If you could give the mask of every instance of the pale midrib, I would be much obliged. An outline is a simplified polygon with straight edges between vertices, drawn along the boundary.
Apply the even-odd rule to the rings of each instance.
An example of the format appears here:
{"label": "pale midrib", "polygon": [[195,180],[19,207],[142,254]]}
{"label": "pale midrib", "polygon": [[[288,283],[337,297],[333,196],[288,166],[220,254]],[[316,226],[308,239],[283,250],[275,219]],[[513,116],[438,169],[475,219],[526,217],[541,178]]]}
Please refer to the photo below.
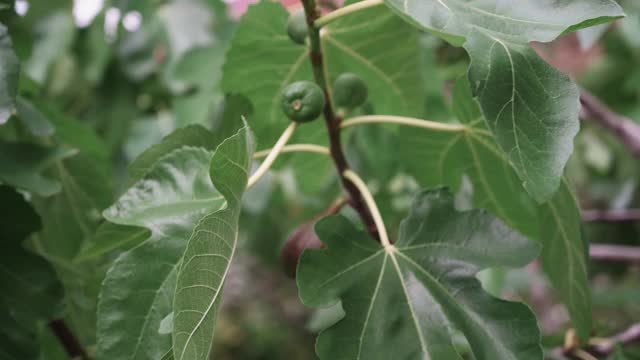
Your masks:
{"label": "pale midrib", "polygon": [[[143,324],[141,328],[136,341],[136,345],[129,359],[136,359],[140,345],[142,344],[142,339],[150,317],[150,313],[156,309],[150,305],[145,315]],[[172,266],[172,268],[167,274],[167,275],[161,283],[159,287],[155,290],[153,295],[151,304],[155,303],[155,301],[164,285],[171,276],[171,274],[175,271],[178,264],[176,264]]]}
{"label": "pale midrib", "polygon": [[[80,226],[82,231],[85,236],[91,235],[94,232],[88,228],[86,223],[83,221],[83,217],[79,212],[78,214],[79,209],[77,209],[76,204],[80,203],[80,201],[76,202],[72,193],[74,189],[78,191],[83,192],[72,177],[67,173],[66,168],[61,160],[57,164],[58,171],[59,171],[61,180],[63,184],[63,189],[62,193],[69,203],[74,217],[76,218],[76,223]],[[93,208],[96,208],[94,204],[92,203]]]}
{"label": "pale midrib", "polygon": [[[557,210],[553,204],[550,201],[547,205],[551,212],[553,216],[554,221],[562,239],[568,252],[573,252],[578,254],[577,259],[579,260],[580,266],[586,274],[586,265],[583,260],[582,256],[580,256],[581,252],[572,245],[573,244],[566,233],[564,228],[559,220],[560,218],[558,214]],[[569,279],[575,279],[574,268],[574,256],[567,256],[569,264]],[[580,286],[575,287],[579,289],[583,296],[584,292]],[[580,283],[576,281],[570,281],[571,284]],[[575,299],[575,296],[571,296],[570,295],[571,299]],[[575,300],[569,301],[573,304]]]}
{"label": "pale midrib", "polygon": [[[509,60],[511,72],[511,79],[512,83],[511,90],[511,97],[509,101],[505,103],[505,107],[511,102],[511,121],[513,134],[513,138],[515,143],[515,150],[518,156],[520,166],[516,166],[516,170],[520,170],[522,177],[528,180],[533,186],[535,182],[529,174],[529,170],[524,158],[524,153],[520,145],[520,141],[518,133],[519,128],[516,122],[516,118],[515,114],[516,110],[516,103],[515,99],[516,91],[516,71],[515,66],[510,49],[507,46],[503,41],[488,34],[485,34],[503,47]],[[497,122],[502,112],[502,109],[495,120]]]}
{"label": "pale midrib", "polygon": [[[110,252],[112,250],[117,249],[121,247],[126,244],[135,242],[145,234],[149,231],[145,228],[141,228],[133,233],[119,240],[120,241],[110,242],[108,246],[100,247],[95,247],[91,248],[92,252],[87,251],[86,253],[90,254],[91,256],[81,254],[77,259],[86,259],[93,258],[100,255]],[[100,250],[98,253],[94,253],[96,248]],[[114,235],[117,237],[118,233],[114,231]],[[103,244],[104,242],[99,243]]]}
{"label": "pale midrib", "polygon": [[343,270],[342,270],[318,286],[318,288],[322,288],[337,278],[347,273],[364,264],[373,259],[382,253],[384,250],[383,251],[382,249],[377,251],[371,255],[351,265]]}
{"label": "pale midrib", "polygon": [[490,200],[494,205],[496,210],[501,218],[505,219],[509,219],[507,213],[500,205],[494,193],[485,176],[483,168],[476,150],[472,142],[469,138],[469,134],[465,134],[465,141],[467,144],[470,152],[472,156],[474,165],[480,181],[484,188],[486,193]]}
{"label": "pale midrib", "polygon": [[196,332],[200,327],[211,310],[217,299],[220,293],[222,293],[222,288],[230,267],[231,261],[233,258],[235,253],[238,236],[238,231],[236,225],[234,240],[231,246],[231,253],[226,264],[224,272],[222,275],[218,289],[209,304],[207,308],[185,341],[179,360],[184,359],[185,354],[191,340]]}
{"label": "pale midrib", "polygon": [[364,323],[362,329],[359,339],[358,353],[356,358],[361,359],[362,346],[364,341],[363,341],[366,331],[378,294],[384,273],[386,266],[388,256],[385,255],[383,262],[371,300]]}
{"label": "pale midrib", "polygon": [[173,350],[172,346],[162,357],[160,360],[167,360],[172,359]]}
{"label": "pale midrib", "polygon": [[[482,9],[471,6],[466,3],[462,3],[455,1],[455,6],[463,9],[467,9],[481,14],[505,20],[505,21],[521,23],[536,25],[540,25],[546,27],[552,28],[562,32],[564,31],[565,27],[564,25],[549,23],[542,22],[509,17],[490,12]],[[451,9],[446,5],[445,0],[438,0],[438,2],[444,6],[447,10],[451,11]],[[455,13],[454,16],[458,16]]]}
{"label": "pale midrib", "polygon": [[[397,254],[414,267],[428,279],[430,280],[435,287],[441,294],[449,299],[447,305],[455,308],[459,312],[463,313],[475,326],[475,328],[482,332],[486,339],[493,339],[492,334],[487,333],[484,327],[476,323],[473,317],[469,316],[465,310],[456,302],[455,297],[452,296],[447,289],[442,286],[439,281],[423,268],[409,257],[401,252]],[[511,351],[505,348],[501,343],[493,341],[492,344],[498,348],[502,349],[501,353],[506,354],[511,354]],[[401,277],[400,271],[398,266],[398,273]],[[515,358],[511,357],[511,359],[516,360]]]}
{"label": "pale midrib", "polygon": [[[194,213],[210,209],[216,206],[215,202],[223,199],[223,195],[206,199],[197,199],[185,201],[169,202],[169,203],[148,207],[143,211],[131,217],[126,217],[128,223],[145,224],[150,222],[155,223],[159,222],[158,219],[167,218],[172,218],[178,216],[182,217],[190,213]],[[221,201],[221,209],[227,202]]]}
{"label": "pale midrib", "polygon": [[445,177],[445,171],[446,160],[448,156],[451,151],[455,146],[463,135],[457,134],[450,140],[447,143],[443,148],[438,163],[438,170],[440,177],[441,182]]}
{"label": "pale midrib", "polygon": [[82,272],[77,269],[77,266],[66,259],[49,253],[47,251],[44,247],[42,243],[41,234],[36,234],[32,237],[34,238],[33,244],[37,254],[45,259],[54,265],[72,273],[80,277],[85,277],[87,276],[86,272]]}
{"label": "pale midrib", "polygon": [[405,284],[403,276],[397,260],[395,256],[396,252],[402,255],[402,253],[398,252],[394,246],[393,251],[387,252],[391,258],[395,268],[401,284],[410,312],[419,340],[422,352],[428,356],[429,354],[427,347],[426,340],[420,326],[419,320],[416,314],[411,300],[408,293],[406,284]]}
{"label": "pale midrib", "polygon": [[[563,242],[567,244],[573,244],[569,239],[569,237],[564,230],[559,219],[560,218],[556,208],[553,205],[551,201],[550,201],[545,204],[549,207],[553,215],[554,220],[560,233],[560,237],[564,240]],[[480,137],[474,136],[478,141],[481,144],[485,146],[485,148],[492,152],[497,156],[504,161],[506,161],[504,154],[502,154],[494,147],[487,143]],[[574,252],[580,254],[581,252],[574,248]],[[586,269],[584,262],[582,262],[581,266]],[[568,250],[572,246],[567,246]],[[583,257],[578,256],[579,260]],[[569,259],[570,263],[573,260]],[[565,181],[563,178],[563,182]]]}

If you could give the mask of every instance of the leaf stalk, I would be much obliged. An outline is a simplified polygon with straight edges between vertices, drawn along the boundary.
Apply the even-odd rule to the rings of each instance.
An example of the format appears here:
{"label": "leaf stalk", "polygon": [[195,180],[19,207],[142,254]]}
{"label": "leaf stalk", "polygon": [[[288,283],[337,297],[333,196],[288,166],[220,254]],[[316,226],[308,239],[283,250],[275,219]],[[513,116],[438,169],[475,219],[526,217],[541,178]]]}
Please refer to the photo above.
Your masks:
{"label": "leaf stalk", "polygon": [[[301,152],[314,153],[324,155],[330,155],[330,151],[327,147],[314,144],[293,144],[284,146],[281,150],[279,154]],[[264,158],[270,154],[273,148],[272,148],[254,153],[253,158],[256,159],[260,159]]]}
{"label": "leaf stalk", "polygon": [[346,15],[373,7],[378,6],[384,4],[383,0],[364,0],[338,9],[330,13],[315,20],[314,25],[317,28],[321,28],[334,21]]}
{"label": "leaf stalk", "polygon": [[292,122],[285,130],[260,166],[258,168],[251,176],[248,181],[247,185],[247,189],[248,189],[255,185],[266,173],[271,167],[286,144],[290,139],[298,125],[296,122]]}
{"label": "leaf stalk", "polygon": [[447,132],[459,132],[467,130],[468,126],[457,124],[450,124],[414,118],[388,115],[372,115],[368,116],[361,116],[348,119],[341,123],[341,128],[345,128],[361,124],[380,123],[387,123],[403,125]]}
{"label": "leaf stalk", "polygon": [[351,170],[346,170],[343,174],[345,178],[346,178],[354,184],[360,192],[366,203],[372,216],[377,228],[381,243],[386,249],[393,246],[390,242],[388,236],[382,217],[373,196],[364,182],[356,173]]}

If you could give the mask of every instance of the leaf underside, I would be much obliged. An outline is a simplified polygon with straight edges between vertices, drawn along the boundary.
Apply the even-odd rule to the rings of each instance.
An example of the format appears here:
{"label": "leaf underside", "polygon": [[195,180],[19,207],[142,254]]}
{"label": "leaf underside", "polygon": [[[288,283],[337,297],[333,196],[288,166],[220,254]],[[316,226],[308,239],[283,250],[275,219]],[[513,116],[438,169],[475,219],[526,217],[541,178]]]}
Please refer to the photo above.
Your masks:
{"label": "leaf underside", "polygon": [[145,227],[151,231],[151,236],[140,245],[120,255],[107,273],[100,296],[98,312],[98,359],[141,359],[160,358],[171,346],[170,336],[158,334],[159,324],[164,317],[171,312],[178,265],[193,229],[193,224],[207,214],[224,207],[224,199],[211,182],[208,175],[211,152],[201,148],[183,147],[161,157],[148,174],[124,194],[117,203],[103,212],[106,219],[116,224]]}
{"label": "leaf underside", "polygon": [[214,333],[215,322],[222,298],[222,288],[235,251],[238,235],[238,224],[241,207],[241,198],[245,190],[249,174],[253,145],[248,128],[244,127],[234,136],[226,140],[217,148],[210,166],[210,176],[215,187],[220,190],[226,201],[225,208],[206,216],[199,221],[187,245],[178,274],[173,306],[174,316],[173,339],[173,355],[175,359],[208,359]]}

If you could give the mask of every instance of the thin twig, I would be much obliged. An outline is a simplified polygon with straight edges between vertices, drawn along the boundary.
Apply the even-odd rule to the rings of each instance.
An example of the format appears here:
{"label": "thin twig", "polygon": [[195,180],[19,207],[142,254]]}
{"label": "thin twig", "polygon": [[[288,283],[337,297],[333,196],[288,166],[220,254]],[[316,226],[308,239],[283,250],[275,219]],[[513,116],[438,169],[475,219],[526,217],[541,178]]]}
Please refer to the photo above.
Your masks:
{"label": "thin twig", "polygon": [[78,358],[83,360],[87,360],[90,358],[81,344],[78,340],[73,334],[66,324],[64,320],[60,319],[49,321],[48,325],[51,330],[65,349],[70,358]]}
{"label": "thin twig", "polygon": [[580,99],[583,107],[583,118],[592,119],[603,127],[612,131],[629,149],[633,155],[640,158],[640,127],[632,120],[614,112],[593,95],[583,89]]}
{"label": "thin twig", "polygon": [[623,262],[640,263],[640,247],[616,245],[592,244],[590,247],[590,258],[594,260],[603,261]]}
{"label": "thin twig", "polygon": [[622,332],[606,339],[598,341],[598,344],[592,346],[590,351],[600,356],[604,356],[612,354],[618,344],[623,345],[628,345],[640,342],[640,323],[633,325]]}
{"label": "thin twig", "polygon": [[567,357],[571,359],[582,360],[590,356],[596,359],[601,358],[605,358],[610,355],[615,351],[617,345],[622,345],[622,346],[640,343],[640,323],[631,326],[625,330],[617,334],[607,338],[593,338],[589,340],[588,345],[579,348],[577,342],[568,347],[567,346],[555,348],[552,352],[555,356],[560,356]]}
{"label": "thin twig", "polygon": [[636,221],[640,221],[640,209],[622,209],[618,210],[582,210],[582,217],[585,222],[613,222]]}
{"label": "thin twig", "polygon": [[359,215],[365,226],[371,235],[378,240],[378,231],[375,223],[371,215],[364,202],[362,196],[354,184],[349,181],[345,178],[344,173],[351,168],[347,162],[341,142],[341,130],[340,126],[341,118],[336,115],[333,108],[331,96],[327,82],[328,77],[325,66],[322,46],[320,38],[320,29],[314,25],[315,21],[319,18],[319,12],[315,0],[302,0],[306,16],[309,32],[309,57],[312,67],[315,82],[323,89],[326,100],[323,112],[330,142],[330,151],[335,165],[340,176],[343,187],[350,196],[350,204]]}

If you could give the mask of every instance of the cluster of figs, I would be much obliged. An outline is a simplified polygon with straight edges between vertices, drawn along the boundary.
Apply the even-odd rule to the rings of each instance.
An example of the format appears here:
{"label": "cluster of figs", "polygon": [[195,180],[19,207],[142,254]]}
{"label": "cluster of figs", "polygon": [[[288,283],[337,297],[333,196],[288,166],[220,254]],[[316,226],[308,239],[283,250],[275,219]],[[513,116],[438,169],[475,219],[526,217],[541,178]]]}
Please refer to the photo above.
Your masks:
{"label": "cluster of figs", "polygon": [[[287,117],[295,122],[304,123],[317,119],[322,113],[326,104],[326,95],[320,86],[311,81],[304,80],[291,83],[284,90],[282,94],[282,108]],[[332,87],[332,100],[338,108],[349,110],[363,105],[367,99],[368,93],[367,85],[358,75],[351,73],[343,73],[336,78]],[[291,40],[297,44],[306,45],[308,36],[308,26],[304,11],[300,10],[290,15],[287,26],[287,32]]]}

